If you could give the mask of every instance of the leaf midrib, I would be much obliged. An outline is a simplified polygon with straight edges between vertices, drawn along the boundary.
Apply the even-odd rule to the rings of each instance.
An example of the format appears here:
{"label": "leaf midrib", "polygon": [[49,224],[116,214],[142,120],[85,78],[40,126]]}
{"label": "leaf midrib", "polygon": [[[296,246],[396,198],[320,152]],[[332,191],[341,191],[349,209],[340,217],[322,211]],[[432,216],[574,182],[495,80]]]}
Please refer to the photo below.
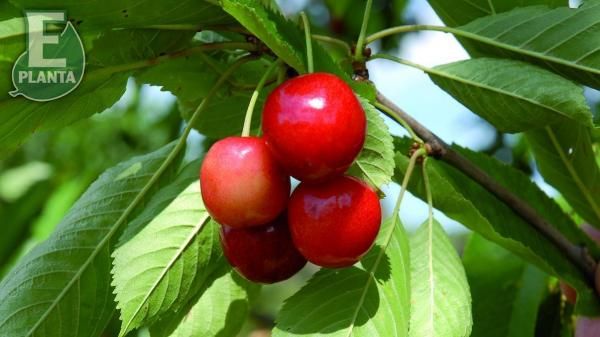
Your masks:
{"label": "leaf midrib", "polygon": [[176,262],[193,240],[204,227],[210,218],[207,212],[203,212],[203,216],[198,222],[190,234],[165,266],[153,284],[148,290],[144,297],[132,314],[130,319],[123,326],[119,335],[122,336],[128,332],[129,327],[133,321],[137,316],[146,302],[156,289],[160,283],[174,264]]}
{"label": "leaf midrib", "polygon": [[429,278],[430,290],[429,294],[430,298],[429,300],[430,306],[430,315],[429,319],[430,325],[430,330],[433,335],[434,333],[434,320],[435,300],[434,296],[435,288],[435,284],[433,266],[433,218],[430,216],[428,220],[428,264]]}

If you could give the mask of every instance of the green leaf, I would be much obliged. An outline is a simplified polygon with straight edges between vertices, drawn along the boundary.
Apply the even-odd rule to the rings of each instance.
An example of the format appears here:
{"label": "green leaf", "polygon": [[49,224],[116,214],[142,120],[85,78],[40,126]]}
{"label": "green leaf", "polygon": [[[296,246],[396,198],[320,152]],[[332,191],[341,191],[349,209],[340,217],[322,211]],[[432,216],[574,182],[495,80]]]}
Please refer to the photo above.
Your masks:
{"label": "green leaf", "polygon": [[531,145],[539,170],[547,182],[558,189],[574,210],[591,224],[600,228],[600,166],[594,162],[594,152],[590,137],[590,130],[575,123],[564,121],[566,122],[538,130],[527,132],[526,137]]}
{"label": "green leaf", "polygon": [[222,0],[221,2],[223,9],[237,20],[247,29],[256,36],[270,48],[274,53],[299,72],[306,72],[306,67],[305,56],[301,47],[304,43],[303,36],[295,25],[287,20],[280,14],[264,6],[257,0]]}
{"label": "green leaf", "polygon": [[543,66],[563,76],[593,88],[600,89],[600,50],[596,41],[600,41],[600,30],[595,28],[600,22],[600,0],[587,0],[580,8],[574,9],[566,7],[552,9],[542,6],[535,6],[516,9],[508,12],[481,18],[466,25],[449,30],[466,42],[480,54],[522,60]]}
{"label": "green leaf", "polygon": [[411,273],[411,304],[409,337],[437,336],[469,337],[472,328],[471,299],[469,287],[462,264],[455,249],[439,223],[434,220],[424,222],[410,239]]}
{"label": "green leaf", "polygon": [[[15,17],[0,22],[0,61],[10,63],[11,67],[16,58],[24,51],[26,42],[25,37],[25,22],[23,18]],[[5,81],[10,82],[10,76],[6,76],[7,78],[2,80]],[[10,72],[3,72],[3,74],[10,74]]]}
{"label": "green leaf", "polygon": [[[487,239],[497,243],[547,272],[568,282],[578,290],[579,295],[578,310],[592,315],[600,311],[600,306],[593,291],[580,271],[553,243],[512,211],[511,209],[482,187],[453,167],[441,161],[430,160],[428,167],[428,172],[431,182],[434,206],[448,216],[480,234]],[[453,148],[492,177],[496,181],[516,195],[522,200],[526,200],[537,212],[575,244],[583,244],[589,249],[593,256],[597,256],[600,251],[597,245],[574,224],[570,217],[563,212],[559,206],[542,191],[523,173],[486,155],[453,146]],[[407,153],[411,140],[405,139],[397,144],[396,166],[399,170],[394,181],[401,181],[409,160],[403,153]],[[416,171],[408,188],[421,199],[426,199],[421,180],[421,171]]]}
{"label": "green leaf", "polygon": [[[4,150],[3,155],[8,154],[35,131],[46,130],[60,128],[104,110],[112,105],[123,95],[128,77],[137,70],[152,66],[157,55],[170,51],[177,51],[187,44],[192,35],[187,32],[162,32],[151,30],[135,31],[120,31],[108,33],[100,37],[95,43],[95,48],[88,54],[88,66],[81,85],[72,93],[60,99],[48,102],[35,102],[22,98],[12,98],[7,94],[11,87],[11,83],[0,83],[0,92],[5,92],[0,97],[0,145]],[[0,70],[5,65],[10,65],[0,61]]]}
{"label": "green leaf", "polygon": [[0,99],[0,145],[3,149],[1,157],[10,153],[34,132],[45,130],[60,128],[104,110],[116,102],[124,93],[127,80],[127,73],[119,73],[96,76],[90,71],[76,90],[72,93],[58,100],[47,102],[33,102],[21,97],[17,98],[10,98],[6,95]]}
{"label": "green leaf", "polygon": [[237,336],[243,325],[250,310],[248,296],[256,293],[260,286],[243,279],[237,273],[230,271],[217,279],[212,283],[185,317],[177,329],[169,336],[174,337],[189,337],[206,336],[233,337]]}
{"label": "green leaf", "polygon": [[408,242],[404,228],[396,215],[384,222],[375,245],[363,259],[359,265],[343,269],[322,269],[299,291],[286,301],[278,317],[273,334],[274,337],[293,336],[406,336],[408,330],[409,310],[409,265]]}
{"label": "green leaf", "polygon": [[[230,14],[252,33],[256,36],[280,58],[300,73],[305,73],[307,69],[306,50],[304,33],[297,24],[287,20],[279,13],[262,5],[259,0],[222,0],[223,9]],[[317,42],[313,40],[313,54],[315,71],[329,72],[338,76],[352,86],[356,93],[371,101],[375,100],[375,90],[372,84],[365,82],[353,81],[345,70],[340,67],[332,58],[328,52]]]}
{"label": "green leaf", "polygon": [[11,0],[13,4],[21,9],[41,8],[48,9],[66,10],[69,17],[76,25],[78,29],[108,30],[114,28],[137,28],[161,25],[176,25],[188,24],[197,25],[199,29],[211,26],[225,24],[232,24],[234,21],[216,5],[214,1],[183,0],[174,5],[173,3],[156,0],[94,0],[86,1],[84,7],[78,0],[69,0],[58,3],[50,0]]}
{"label": "green leaf", "polygon": [[591,111],[587,104],[581,87],[551,72],[519,61],[485,58],[478,58],[444,65],[428,70],[431,79],[439,86],[475,113],[488,121],[501,131],[506,132],[516,132],[538,128],[567,119],[576,121],[585,126],[592,126],[592,116]]}
{"label": "green leaf", "polygon": [[195,181],[133,238],[117,249],[114,253],[113,283],[115,290],[117,305],[121,312],[122,326],[120,336],[124,336],[129,332],[144,325],[150,325],[168,310],[178,311],[195,294],[209,274],[217,268],[222,256],[218,236],[218,225],[210,221],[210,217],[203,205],[200,193],[199,183]]}
{"label": "green leaf", "polygon": [[518,7],[538,5],[547,5],[553,7],[564,6],[568,6],[568,1],[564,0],[428,0],[429,3],[445,24],[452,27],[462,25],[480,17],[502,13]]}
{"label": "green leaf", "polygon": [[[192,112],[196,108],[199,102],[197,100],[206,96],[206,95],[218,80],[220,73],[212,69],[205,59],[211,56],[205,55],[193,55],[183,58],[179,58],[164,62],[145,71],[137,75],[136,78],[139,82],[144,83],[161,86],[161,90],[170,92],[181,100],[186,101],[195,100],[193,105]],[[215,59],[214,62],[219,62]]]}
{"label": "green leaf", "polygon": [[[203,118],[198,119],[194,125],[194,129],[206,136],[210,138],[218,139],[233,135],[237,135],[241,134],[247,107],[250,100],[250,93],[236,93],[229,96],[223,95],[219,98],[216,98],[208,104]],[[251,134],[256,134],[261,122],[261,108],[265,98],[263,94],[257,101],[256,108],[252,117],[252,130]],[[189,119],[193,113],[193,111],[197,105],[196,101],[188,102],[180,102],[180,109],[185,120]]]}
{"label": "green leaf", "polygon": [[156,192],[146,204],[142,212],[128,223],[119,238],[118,247],[124,244],[130,240],[136,235],[145,227],[161,212],[168,206],[187,188],[194,182],[198,182],[198,173],[203,157],[201,157],[186,164],[177,174],[177,178],[163,188]]}
{"label": "green leaf", "polygon": [[0,20],[3,20],[18,17],[22,15],[22,14],[23,13],[13,6],[10,2],[6,1],[0,4]]}
{"label": "green leaf", "polygon": [[[136,78],[139,82],[162,86],[162,90],[169,91],[178,98],[179,108],[184,119],[188,120],[202,100],[214,85],[220,76],[232,62],[231,52],[220,52],[200,53],[167,61],[140,73]],[[241,133],[248,104],[259,79],[269,67],[269,63],[264,60],[255,60],[242,65],[229,82],[224,84],[215,97],[208,105],[201,118],[194,123],[193,127],[207,137],[216,139]],[[254,129],[259,129],[263,102],[266,96],[274,86],[270,85],[263,89],[257,101],[252,123]],[[275,80],[274,73],[271,80]]]}
{"label": "green leaf", "polygon": [[547,293],[548,276],[538,269],[526,263],[508,251],[474,233],[467,242],[463,254],[463,261],[470,287],[473,303],[473,329],[471,337],[535,337],[535,325],[539,307]]}
{"label": "green leaf", "polygon": [[365,99],[360,99],[367,118],[367,135],[363,149],[348,172],[351,175],[355,176],[368,183],[375,188],[380,188],[384,185],[390,182],[393,175],[395,166],[393,138],[390,134],[387,126],[377,110]]}
{"label": "green leaf", "polygon": [[39,336],[90,337],[99,335],[112,316],[115,307],[110,282],[110,254],[126,219],[137,216],[141,209],[141,202],[148,198],[148,194],[173,176],[176,165],[172,165],[154,184],[154,188],[144,189],[174,147],[170,144],[156,151],[143,156],[135,157],[108,170],[98,178],[74,205],[50,237],[27,254],[0,283],[0,335],[5,336]]}

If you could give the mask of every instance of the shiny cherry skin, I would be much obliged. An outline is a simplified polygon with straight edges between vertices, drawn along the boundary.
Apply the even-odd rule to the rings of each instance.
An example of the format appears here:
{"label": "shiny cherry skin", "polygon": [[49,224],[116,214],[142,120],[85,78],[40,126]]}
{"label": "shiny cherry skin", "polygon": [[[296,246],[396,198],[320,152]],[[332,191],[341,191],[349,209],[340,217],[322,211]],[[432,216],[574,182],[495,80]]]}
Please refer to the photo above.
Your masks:
{"label": "shiny cherry skin", "polygon": [[209,213],[218,223],[236,228],[263,225],[273,220],[283,212],[287,204],[290,192],[290,179],[284,172],[268,149],[263,139],[255,137],[229,137],[219,141],[213,145],[205,156],[200,172],[200,182],[203,201]]}
{"label": "shiny cherry skin", "polygon": [[226,226],[220,226],[221,242],[225,256],[238,273],[250,281],[270,284],[288,279],[302,269],[307,260],[301,255],[293,244],[287,222],[287,218],[284,214],[272,222],[263,226],[236,229]]}
{"label": "shiny cherry skin", "polygon": [[302,181],[323,181],[346,171],[362,149],[365,140],[366,118],[362,106],[350,87],[343,81],[334,75],[326,73],[313,73],[292,78],[275,89],[268,97],[265,103],[262,124],[265,140],[277,158],[290,175]]}
{"label": "shiny cherry skin", "polygon": [[292,194],[288,207],[288,219],[293,240],[300,253],[311,262],[322,267],[337,268],[350,266],[357,262],[373,245],[380,227],[381,219],[381,208],[377,194],[368,186],[362,182],[354,178],[346,176],[340,176],[321,184],[313,184],[301,183]]}

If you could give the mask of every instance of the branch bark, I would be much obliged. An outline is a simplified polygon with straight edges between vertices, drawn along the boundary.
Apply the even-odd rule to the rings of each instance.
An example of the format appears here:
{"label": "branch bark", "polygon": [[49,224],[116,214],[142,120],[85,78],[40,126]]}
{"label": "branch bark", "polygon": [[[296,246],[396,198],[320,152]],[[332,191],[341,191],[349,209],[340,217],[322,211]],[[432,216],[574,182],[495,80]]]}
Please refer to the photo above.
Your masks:
{"label": "branch bark", "polygon": [[600,293],[600,285],[595,286],[595,278],[597,263],[589,253],[586,248],[572,243],[565,236],[542,217],[537,212],[534,208],[500,184],[490,176],[459,153],[455,151],[446,143],[431,131],[421,124],[379,92],[377,92],[377,101],[386,107],[398,117],[404,120],[413,130],[430,148],[430,155],[437,159],[442,160],[459,170],[491,193],[508,206],[518,215],[549,239],[579,268],[586,277],[591,285]]}

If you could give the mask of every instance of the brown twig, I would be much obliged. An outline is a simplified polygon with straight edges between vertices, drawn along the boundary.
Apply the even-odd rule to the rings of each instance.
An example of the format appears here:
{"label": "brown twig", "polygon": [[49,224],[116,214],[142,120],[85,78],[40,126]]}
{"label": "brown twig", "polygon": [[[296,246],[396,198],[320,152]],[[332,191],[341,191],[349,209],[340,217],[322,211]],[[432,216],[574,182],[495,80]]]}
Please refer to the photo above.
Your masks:
{"label": "brown twig", "polygon": [[[431,147],[430,155],[437,159],[442,160],[459,170],[491,193],[508,206],[518,215],[549,239],[581,270],[591,284],[593,286],[597,265],[594,259],[585,248],[572,243],[565,236],[542,217],[526,202],[500,184],[485,172],[459,153],[455,151],[436,135],[409,115],[379,92],[377,92],[377,101],[386,107],[398,117],[406,122],[419,137]],[[600,289],[595,290],[600,294]]]}

